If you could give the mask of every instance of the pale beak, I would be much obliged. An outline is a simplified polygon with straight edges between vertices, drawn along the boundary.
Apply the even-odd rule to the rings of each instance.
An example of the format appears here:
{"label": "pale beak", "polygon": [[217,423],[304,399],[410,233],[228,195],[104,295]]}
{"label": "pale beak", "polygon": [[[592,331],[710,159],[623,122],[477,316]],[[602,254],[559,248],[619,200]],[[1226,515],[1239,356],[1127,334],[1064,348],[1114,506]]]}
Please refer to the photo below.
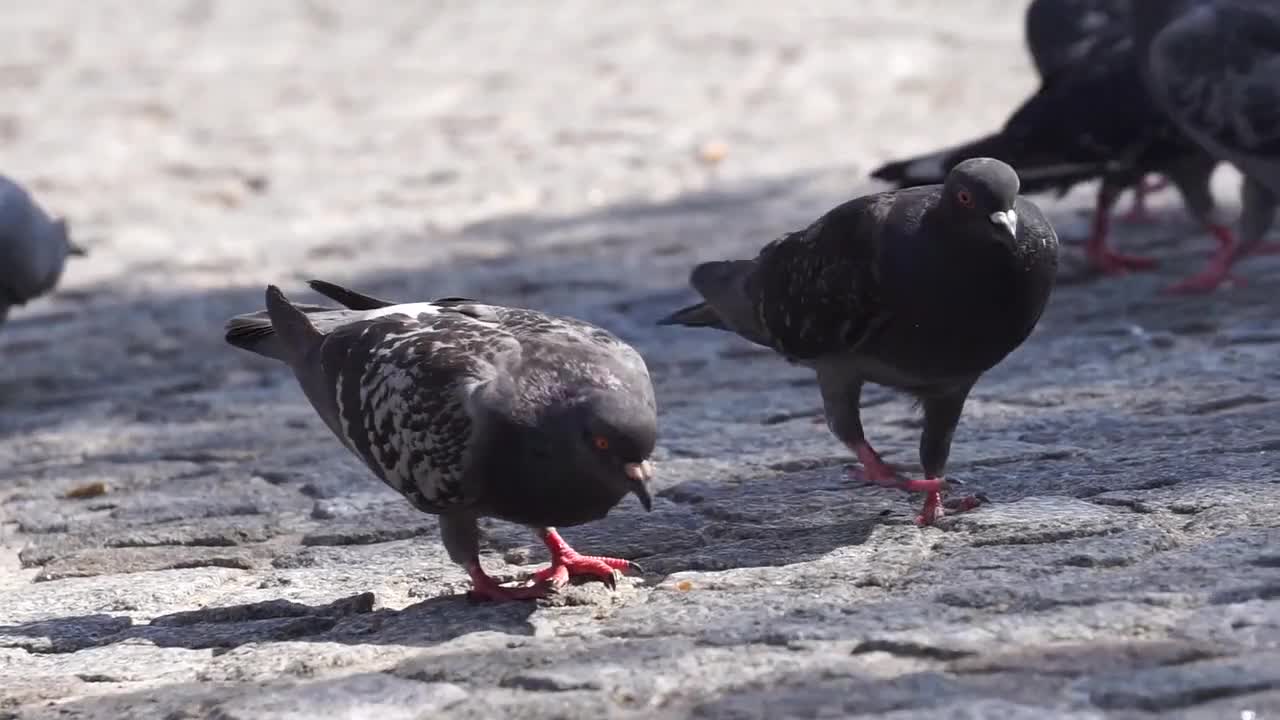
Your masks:
{"label": "pale beak", "polygon": [[1016,212],[1012,209],[1005,211],[998,211],[991,214],[988,218],[995,224],[1004,226],[1012,237],[1016,238],[1017,234],[1017,226],[1018,218]]}
{"label": "pale beak", "polygon": [[653,475],[653,466],[647,459],[639,463],[628,463],[623,466],[624,472],[628,479],[631,490],[637,497],[646,511],[651,511],[652,499],[647,486]]}

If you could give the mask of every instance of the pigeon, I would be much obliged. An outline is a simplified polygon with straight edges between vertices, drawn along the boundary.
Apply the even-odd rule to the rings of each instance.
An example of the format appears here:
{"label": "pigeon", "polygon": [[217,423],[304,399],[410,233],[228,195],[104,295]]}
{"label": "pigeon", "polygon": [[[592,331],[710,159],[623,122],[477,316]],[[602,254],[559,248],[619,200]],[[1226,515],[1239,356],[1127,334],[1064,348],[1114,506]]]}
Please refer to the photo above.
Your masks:
{"label": "pigeon", "polygon": [[1215,158],[1235,164],[1244,177],[1238,244],[1225,244],[1202,272],[1186,281],[1190,290],[1210,291],[1229,281],[1239,281],[1230,274],[1234,263],[1247,254],[1280,251],[1278,247],[1260,242],[1273,223],[1280,194],[1280,5],[1273,0],[1218,0],[1208,1],[1150,0],[1134,4],[1133,26],[1141,68],[1151,95],[1181,129]]}
{"label": "pigeon", "polygon": [[[1116,29],[1126,27],[1129,20],[1130,0],[1032,0],[1024,16],[1024,35],[1027,48],[1037,72],[1042,80],[1087,58],[1098,49],[1098,45],[1117,40]],[[1146,193],[1163,190],[1167,183],[1160,181],[1149,183],[1145,179],[1133,186],[1133,206],[1127,217],[1131,221],[1140,221],[1148,218],[1145,202]]]}
{"label": "pigeon", "polygon": [[[884,165],[872,172],[872,176],[901,187],[941,182],[947,170],[968,157],[996,156],[1018,169],[1024,193],[1065,192],[1076,183],[1101,178],[1086,255],[1093,266],[1105,274],[1122,274],[1156,267],[1155,259],[1117,253],[1108,246],[1111,209],[1125,187],[1142,187],[1146,173],[1160,173],[1176,184],[1192,217],[1224,247],[1234,242],[1231,231],[1219,220],[1209,183],[1218,161],[1182,132],[1147,94],[1140,71],[1134,40],[1128,26],[1122,23],[1100,29],[1082,54],[1045,77],[1037,91],[1014,112],[1000,131],[964,145]],[[1179,291],[1186,289],[1181,283],[1169,289]]]}
{"label": "pigeon", "polygon": [[54,288],[62,274],[66,257],[70,255],[86,255],[85,250],[71,241],[66,219],[53,219],[36,203],[27,190],[10,178],[0,175],[0,322],[4,321],[11,307],[20,306]]}
{"label": "pigeon", "polygon": [[[1018,196],[1019,178],[1009,165],[989,157],[961,161],[947,175],[944,184],[888,191],[857,198],[836,207],[803,230],[788,233],[764,247],[754,259],[702,263],[691,272],[690,283],[704,300],[661,319],[658,324],[713,328],[731,332],[816,371],[829,430],[852,450],[863,467],[862,476],[875,484],[927,494],[917,524],[931,524],[944,515],[943,506],[964,511],[980,505],[979,496],[941,502],[941,494],[951,487],[944,474],[952,439],[968,395],[978,379],[1020,345],[1033,331],[1050,297],[1057,272],[1058,239],[1053,228],[1034,203]],[[908,392],[923,404],[924,427],[919,448],[925,479],[905,479],[883,461],[865,437],[860,416],[860,393],[865,381]]]}
{"label": "pigeon", "polygon": [[[526,600],[546,596],[576,576],[597,577],[613,588],[617,572],[639,567],[626,559],[581,555],[564,541],[555,528],[599,520],[628,494],[635,494],[646,511],[651,509],[652,454],[657,434],[656,402],[645,362],[637,351],[607,331],[579,320],[455,297],[404,305],[381,300],[324,281],[312,281],[310,287],[345,306],[338,308],[291,303],[275,285],[266,289],[266,310],[237,316],[227,322],[226,339],[231,345],[289,365],[307,398],[331,431],[384,482],[423,512],[439,515],[442,538],[451,559],[469,572],[472,600]],[[479,517],[492,517],[533,527],[552,555],[551,566],[534,574],[532,586],[503,586],[485,572],[479,560]]]}
{"label": "pigeon", "polygon": [[1130,0],[1032,0],[1024,16],[1024,34],[1026,45],[1039,76],[1046,78],[1086,58],[1118,27],[1122,27],[1129,20]]}

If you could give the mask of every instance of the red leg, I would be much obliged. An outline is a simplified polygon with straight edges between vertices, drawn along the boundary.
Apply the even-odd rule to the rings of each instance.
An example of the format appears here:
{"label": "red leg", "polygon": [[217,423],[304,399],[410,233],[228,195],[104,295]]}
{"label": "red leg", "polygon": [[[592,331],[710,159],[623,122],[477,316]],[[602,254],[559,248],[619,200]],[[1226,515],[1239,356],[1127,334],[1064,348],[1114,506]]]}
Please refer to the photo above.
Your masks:
{"label": "red leg", "polygon": [[950,483],[943,478],[913,479],[904,479],[882,460],[877,452],[866,441],[854,444],[854,450],[865,471],[863,478],[874,484],[906,491],[927,493],[921,514],[915,519],[918,525],[929,525],[945,515],[944,506],[957,512],[963,512],[978,507],[986,499],[981,496],[970,496],[947,501],[944,505],[940,495],[950,488]]}
{"label": "red leg", "polygon": [[1086,244],[1085,253],[1091,265],[1103,274],[1114,275],[1122,275],[1134,271],[1146,270],[1156,267],[1158,263],[1155,259],[1118,253],[1108,247],[1108,239],[1110,223],[1109,215],[1112,203],[1100,192],[1094,216],[1091,235]]}
{"label": "red leg", "polygon": [[1209,229],[1219,243],[1219,247],[1210,260],[1207,266],[1202,271],[1167,288],[1165,292],[1175,294],[1193,294],[1210,292],[1225,284],[1244,285],[1244,280],[1229,273],[1234,262],[1233,253],[1235,242],[1230,229],[1220,225],[1210,225]]}
{"label": "red leg", "polygon": [[542,538],[552,556],[551,566],[535,573],[534,578],[538,583],[545,583],[554,588],[562,587],[568,583],[572,576],[581,575],[595,576],[612,588],[616,585],[615,572],[631,569],[639,570],[638,565],[625,559],[599,556],[588,556],[580,554],[565,542],[554,528],[546,528],[541,533]]}
{"label": "red leg", "polygon": [[544,597],[549,593],[550,589],[544,582],[530,587],[504,587],[486,573],[477,561],[473,561],[466,569],[473,583],[473,589],[467,594],[472,601],[495,601],[499,602],[531,600]]}
{"label": "red leg", "polygon": [[1127,222],[1135,223],[1146,222],[1153,222],[1156,220],[1148,212],[1145,201],[1148,194],[1161,191],[1168,186],[1168,181],[1162,177],[1152,181],[1147,181],[1145,177],[1133,187],[1134,199],[1130,211],[1122,219]]}
{"label": "red leg", "polygon": [[863,468],[862,477],[859,477],[855,470],[851,468],[849,473],[857,479],[861,479],[881,486],[899,488],[903,480],[895,470],[884,462],[876,451],[867,442],[863,441],[855,444],[853,448],[858,459]]}

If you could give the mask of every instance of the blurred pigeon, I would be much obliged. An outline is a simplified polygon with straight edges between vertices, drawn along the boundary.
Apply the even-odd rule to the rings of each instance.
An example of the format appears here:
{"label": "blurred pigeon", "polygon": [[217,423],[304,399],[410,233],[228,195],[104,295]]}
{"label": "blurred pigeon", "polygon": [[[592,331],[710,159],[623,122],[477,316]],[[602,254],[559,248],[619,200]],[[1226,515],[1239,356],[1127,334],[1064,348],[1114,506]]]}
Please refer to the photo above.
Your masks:
{"label": "blurred pigeon", "polygon": [[1033,0],[1028,7],[1024,20],[1024,34],[1027,47],[1040,78],[1046,78],[1086,58],[1118,28],[1123,28],[1128,21],[1130,9],[1130,0]]}
{"label": "blurred pigeon", "polygon": [[1150,93],[1186,133],[1212,155],[1235,165],[1244,175],[1239,244],[1224,245],[1202,272],[1184,283],[1187,290],[1208,291],[1231,279],[1230,271],[1235,262],[1251,252],[1276,252],[1280,248],[1260,244],[1272,224],[1280,195],[1280,4],[1273,0],[1156,1],[1135,2],[1133,22],[1138,54]]}
{"label": "blurred pigeon", "polygon": [[[348,310],[290,303],[275,285],[266,290],[266,310],[229,319],[225,338],[232,345],[289,364],[313,407],[336,436],[380,478],[423,512],[439,515],[442,537],[450,557],[469,571],[475,599],[514,600],[541,597],[579,575],[598,576],[613,586],[615,572],[634,566],[624,559],[580,555],[561,538],[554,526],[572,526],[601,518],[628,493],[634,493],[647,511],[650,507],[651,454],[656,440],[656,403],[645,363],[637,352],[610,333],[578,320],[455,298],[399,305],[315,280],[312,288],[348,306]],[[504,587],[484,572],[479,560],[478,517],[493,517],[534,527],[551,553],[552,566],[535,574],[533,587]]]}
{"label": "blurred pigeon", "polygon": [[[1099,45],[1117,41],[1123,37],[1116,32],[1128,27],[1131,9],[1129,0],[1032,0],[1024,16],[1024,38],[1035,68],[1042,80],[1085,59],[1098,50]],[[1130,222],[1147,219],[1145,197],[1147,193],[1164,189],[1165,183],[1161,181],[1149,184],[1144,180],[1133,185],[1133,206],[1128,216]]]}
{"label": "blurred pigeon", "polygon": [[[1086,252],[1091,264],[1103,273],[1116,274],[1155,267],[1155,260],[1116,253],[1108,247],[1111,211],[1119,195],[1127,187],[1141,187],[1146,173],[1163,173],[1177,186],[1192,217],[1226,247],[1233,242],[1231,231],[1218,219],[1209,183],[1218,162],[1189,138],[1173,123],[1145,91],[1131,30],[1125,22],[1099,29],[1084,54],[1046,76],[1038,90],[1014,112],[1000,132],[963,145],[885,165],[872,172],[872,176],[900,187],[938,183],[955,163],[974,156],[993,156],[1011,164],[1020,175],[1023,193],[1066,192],[1076,183],[1102,178]],[[1078,11],[1087,3],[1069,3]]]}
{"label": "blurred pigeon", "polygon": [[52,289],[60,279],[67,255],[84,255],[85,251],[70,241],[66,219],[52,219],[35,202],[27,190],[9,178],[0,175],[0,323],[4,320],[11,307],[22,305]]}
{"label": "blurred pigeon", "polygon": [[[1034,204],[1017,196],[1020,181],[1012,168],[996,159],[965,160],[949,172],[944,184],[873,194],[841,204],[803,230],[787,234],[764,247],[755,259],[704,263],[693,269],[690,283],[705,301],[678,311],[658,323],[730,331],[817,371],[829,429],[856,454],[869,481],[927,495],[918,523],[931,523],[943,514],[940,493],[949,488],[944,472],[954,431],[969,392],[979,378],[1028,338],[1047,304],[1056,276],[1058,240],[1052,227]],[[858,401],[865,381],[906,391],[921,401],[925,416],[919,454],[926,479],[905,480],[883,462],[864,436]],[[963,511],[979,505],[979,497],[945,503]]]}

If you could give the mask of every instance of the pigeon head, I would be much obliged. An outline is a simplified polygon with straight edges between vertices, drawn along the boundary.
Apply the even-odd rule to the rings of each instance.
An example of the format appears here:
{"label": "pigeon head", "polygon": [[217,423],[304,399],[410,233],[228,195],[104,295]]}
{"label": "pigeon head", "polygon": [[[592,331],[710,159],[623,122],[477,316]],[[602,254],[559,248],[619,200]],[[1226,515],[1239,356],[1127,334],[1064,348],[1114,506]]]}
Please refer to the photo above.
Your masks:
{"label": "pigeon head", "polygon": [[1016,172],[1007,163],[991,158],[973,158],[960,163],[949,172],[943,185],[942,203],[952,220],[983,230],[989,237],[993,232],[1005,243],[1016,240],[1018,217],[1014,209],[1020,185]]}
{"label": "pigeon head", "polygon": [[575,437],[564,439],[572,445],[573,462],[583,476],[624,493],[634,493],[648,512],[651,508],[652,500],[648,487],[654,473],[649,458],[656,444],[657,423],[654,405],[646,398],[619,391],[591,393],[571,414],[572,419],[564,430]]}
{"label": "pigeon head", "polygon": [[518,411],[510,424],[499,421],[494,449],[485,460],[488,473],[498,479],[505,489],[490,499],[507,519],[533,525],[569,526],[600,519],[627,494],[635,494],[646,510],[651,510],[652,500],[649,485],[654,473],[649,458],[656,444],[657,424],[656,411],[651,392],[636,393],[621,387],[610,389],[595,387],[546,404],[529,417]]}

